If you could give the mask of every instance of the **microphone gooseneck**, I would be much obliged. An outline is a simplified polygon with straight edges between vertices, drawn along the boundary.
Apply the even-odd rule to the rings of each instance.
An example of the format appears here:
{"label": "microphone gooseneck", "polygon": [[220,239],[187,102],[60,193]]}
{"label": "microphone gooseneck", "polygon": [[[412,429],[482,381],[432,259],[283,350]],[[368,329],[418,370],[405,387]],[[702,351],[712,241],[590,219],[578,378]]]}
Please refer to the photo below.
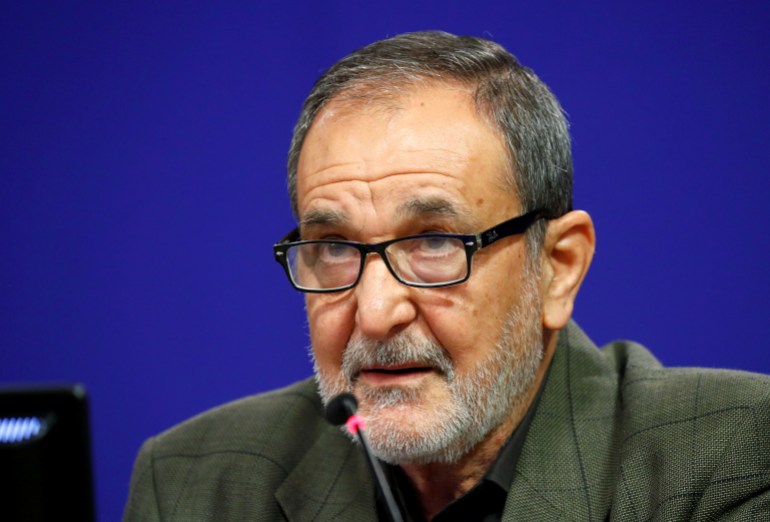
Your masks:
{"label": "microphone gooseneck", "polygon": [[336,426],[346,424],[349,431],[354,435],[358,437],[378,487],[384,499],[388,513],[392,522],[403,522],[400,510],[378,460],[374,457],[363,430],[364,422],[356,413],[357,409],[357,401],[351,393],[343,393],[333,398],[327,405],[324,412],[326,420]]}

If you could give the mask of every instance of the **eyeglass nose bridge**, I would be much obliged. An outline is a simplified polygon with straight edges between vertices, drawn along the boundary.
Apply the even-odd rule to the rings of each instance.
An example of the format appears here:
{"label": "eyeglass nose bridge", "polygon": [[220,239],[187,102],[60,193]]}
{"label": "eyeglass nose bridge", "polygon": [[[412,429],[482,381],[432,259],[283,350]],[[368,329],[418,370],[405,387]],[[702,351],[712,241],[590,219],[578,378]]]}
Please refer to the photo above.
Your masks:
{"label": "eyeglass nose bridge", "polygon": [[361,263],[359,269],[359,273],[354,285],[358,285],[363,277],[366,264],[370,254],[378,254],[392,276],[400,283],[406,285],[410,285],[400,277],[387,255],[386,251],[387,247],[400,240],[399,239],[373,244],[358,244],[356,246],[361,254]]}

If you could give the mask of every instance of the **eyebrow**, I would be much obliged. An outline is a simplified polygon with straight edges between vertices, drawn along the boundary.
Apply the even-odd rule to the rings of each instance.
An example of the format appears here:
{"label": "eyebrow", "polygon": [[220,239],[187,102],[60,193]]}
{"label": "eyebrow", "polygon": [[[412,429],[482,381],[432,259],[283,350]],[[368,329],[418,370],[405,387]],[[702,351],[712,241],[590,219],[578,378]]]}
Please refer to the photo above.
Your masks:
{"label": "eyebrow", "polygon": [[323,226],[340,226],[350,222],[346,213],[333,210],[323,209],[314,209],[307,212],[299,222],[300,228],[306,227]]}
{"label": "eyebrow", "polygon": [[423,217],[439,217],[458,218],[466,226],[473,228],[477,226],[477,221],[471,213],[464,209],[459,207],[451,201],[442,197],[429,197],[416,197],[408,200],[402,203],[397,207],[397,211],[406,217],[416,218]]}

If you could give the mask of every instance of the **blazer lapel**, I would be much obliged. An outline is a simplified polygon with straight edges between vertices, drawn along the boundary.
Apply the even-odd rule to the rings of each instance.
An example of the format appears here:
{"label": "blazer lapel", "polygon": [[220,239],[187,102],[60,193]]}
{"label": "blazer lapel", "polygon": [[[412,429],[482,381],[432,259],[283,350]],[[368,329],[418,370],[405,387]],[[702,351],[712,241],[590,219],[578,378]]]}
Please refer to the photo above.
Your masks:
{"label": "blazer lapel", "polygon": [[376,520],[374,488],[366,462],[361,452],[361,448],[354,444],[336,428],[330,426],[324,429],[300,462],[289,474],[283,483],[276,491],[276,498],[290,522],[359,522],[363,520]]}
{"label": "blazer lapel", "polygon": [[561,333],[544,392],[524,445],[504,511],[503,521],[604,520],[608,515],[616,476],[620,402],[617,371],[577,326],[571,322]]}

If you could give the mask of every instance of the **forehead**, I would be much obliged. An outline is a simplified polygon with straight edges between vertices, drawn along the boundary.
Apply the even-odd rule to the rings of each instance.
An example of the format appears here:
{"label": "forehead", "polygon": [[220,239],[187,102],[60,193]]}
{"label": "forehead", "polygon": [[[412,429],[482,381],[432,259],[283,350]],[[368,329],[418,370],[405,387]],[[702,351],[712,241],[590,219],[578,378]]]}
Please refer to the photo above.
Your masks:
{"label": "forehead", "polygon": [[482,215],[496,208],[504,216],[519,206],[506,180],[510,172],[510,164],[501,136],[476,112],[469,88],[433,84],[418,86],[389,97],[363,101],[359,99],[334,99],[320,112],[307,135],[299,158],[297,182],[298,208],[301,220],[308,214],[336,214],[356,219],[363,215],[389,216],[405,208],[412,209],[446,207],[456,214]]}

